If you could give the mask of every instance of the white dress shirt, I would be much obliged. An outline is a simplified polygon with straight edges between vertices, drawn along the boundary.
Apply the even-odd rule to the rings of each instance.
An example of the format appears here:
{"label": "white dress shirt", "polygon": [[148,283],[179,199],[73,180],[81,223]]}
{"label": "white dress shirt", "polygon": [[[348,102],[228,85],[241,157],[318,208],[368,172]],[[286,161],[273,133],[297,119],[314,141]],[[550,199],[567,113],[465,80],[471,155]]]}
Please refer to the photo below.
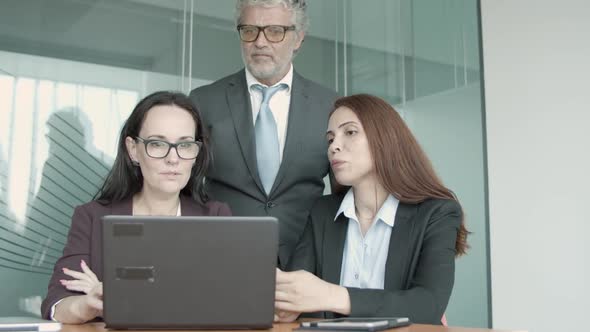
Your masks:
{"label": "white dress shirt", "polygon": [[348,218],[348,228],[343,253],[340,282],[340,286],[360,288],[384,289],[385,267],[389,251],[389,246],[392,230],[399,201],[393,195],[389,195],[377,213],[367,233],[363,237],[354,204],[354,195],[352,187],[344,198],[334,220],[342,213]]}
{"label": "white dress shirt", "polygon": [[[292,63],[287,74],[278,82],[274,86],[281,84],[286,84],[288,88],[277,91],[271,98],[269,102],[269,106],[275,120],[277,127],[277,132],[279,144],[279,158],[282,160],[286,137],[291,96],[291,90],[293,75],[293,67]],[[262,91],[255,89],[252,85],[259,84],[265,87],[269,87],[259,81],[245,68],[246,78],[250,98],[252,113],[253,125],[255,125],[256,119],[259,112],[262,101]]]}

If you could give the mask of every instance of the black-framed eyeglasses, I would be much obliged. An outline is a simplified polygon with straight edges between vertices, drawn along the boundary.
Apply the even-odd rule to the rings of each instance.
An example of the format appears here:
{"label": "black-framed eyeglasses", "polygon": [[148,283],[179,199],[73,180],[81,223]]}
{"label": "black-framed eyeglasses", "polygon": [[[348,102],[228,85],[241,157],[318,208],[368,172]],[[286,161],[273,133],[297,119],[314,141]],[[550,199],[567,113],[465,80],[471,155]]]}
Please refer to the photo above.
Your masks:
{"label": "black-framed eyeglasses", "polygon": [[173,147],[174,148],[179,158],[188,160],[195,159],[198,155],[202,145],[202,141],[183,141],[176,143],[172,143],[162,140],[148,139],[144,139],[140,137],[136,137],[136,140],[141,141],[144,145],[146,153],[149,157],[159,159],[167,157]]}
{"label": "black-framed eyeglasses", "polygon": [[284,40],[287,31],[295,30],[296,29],[295,25],[290,26],[274,25],[263,26],[247,25],[238,25],[237,28],[241,40],[245,42],[253,42],[258,39],[261,30],[268,41],[274,43],[278,43]]}

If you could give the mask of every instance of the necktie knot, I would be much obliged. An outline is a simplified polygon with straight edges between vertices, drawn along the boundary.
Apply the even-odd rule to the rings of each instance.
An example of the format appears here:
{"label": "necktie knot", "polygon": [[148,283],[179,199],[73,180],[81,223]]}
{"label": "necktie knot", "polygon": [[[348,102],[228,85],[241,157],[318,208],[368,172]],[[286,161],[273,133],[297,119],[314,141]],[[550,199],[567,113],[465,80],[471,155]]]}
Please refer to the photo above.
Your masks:
{"label": "necktie knot", "polygon": [[287,84],[282,83],[271,87],[265,87],[259,84],[255,84],[253,85],[254,89],[261,91],[262,95],[262,104],[268,104],[268,103],[270,99],[274,94],[280,90],[288,88]]}

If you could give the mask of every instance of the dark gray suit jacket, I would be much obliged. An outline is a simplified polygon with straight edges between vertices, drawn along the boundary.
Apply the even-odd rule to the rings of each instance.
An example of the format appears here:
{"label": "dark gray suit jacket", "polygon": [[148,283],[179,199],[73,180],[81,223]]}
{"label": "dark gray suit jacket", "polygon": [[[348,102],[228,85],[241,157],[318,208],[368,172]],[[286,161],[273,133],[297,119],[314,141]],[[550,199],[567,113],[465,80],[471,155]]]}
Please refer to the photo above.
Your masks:
{"label": "dark gray suit jacket", "polygon": [[190,97],[202,114],[211,140],[213,159],[207,178],[207,191],[211,197],[228,203],[235,216],[273,216],[278,218],[280,227],[279,262],[281,267],[285,267],[305,226],[309,212],[314,201],[323,193],[324,185],[323,178],[328,174],[329,168],[325,135],[329,114],[337,97],[335,92],[306,79],[294,72],[286,138],[281,165],[271,191],[268,197],[263,188],[257,169],[255,140],[251,104],[244,69],[234,74],[206,86],[200,87],[191,92]]}
{"label": "dark gray suit jacket", "polygon": [[[415,323],[435,324],[440,325],[442,316],[448,303],[454,283],[455,261],[455,244],[461,221],[461,209],[458,203],[451,200],[433,199],[417,204],[399,203],[391,235],[385,273],[384,290],[370,289],[348,288],[351,304],[351,317],[408,317]],[[340,284],[342,260],[349,219],[342,214],[334,221],[335,215],[344,196],[340,195],[323,196],[314,206],[304,233],[298,245],[288,270],[304,269],[331,283]],[[323,313],[325,317],[333,317],[333,313]]]}

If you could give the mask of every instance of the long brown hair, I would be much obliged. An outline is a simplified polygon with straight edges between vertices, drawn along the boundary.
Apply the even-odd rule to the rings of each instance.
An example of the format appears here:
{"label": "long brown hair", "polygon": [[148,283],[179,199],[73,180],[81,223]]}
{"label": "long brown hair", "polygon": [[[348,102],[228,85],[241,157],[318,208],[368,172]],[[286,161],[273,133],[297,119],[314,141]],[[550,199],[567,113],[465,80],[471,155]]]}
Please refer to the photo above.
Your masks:
{"label": "long brown hair", "polygon": [[[382,99],[368,94],[357,94],[335,100],[334,111],[341,107],[346,107],[353,111],[359,119],[366,133],[370,151],[374,161],[377,178],[384,188],[401,202],[415,204],[434,198],[453,200],[460,204],[455,194],[444,186],[434,170],[430,161],[413,135],[410,130],[394,108]],[[468,231],[465,226],[463,213],[461,213],[461,225],[457,236],[455,248],[458,256],[465,254],[468,248],[467,239]]]}

